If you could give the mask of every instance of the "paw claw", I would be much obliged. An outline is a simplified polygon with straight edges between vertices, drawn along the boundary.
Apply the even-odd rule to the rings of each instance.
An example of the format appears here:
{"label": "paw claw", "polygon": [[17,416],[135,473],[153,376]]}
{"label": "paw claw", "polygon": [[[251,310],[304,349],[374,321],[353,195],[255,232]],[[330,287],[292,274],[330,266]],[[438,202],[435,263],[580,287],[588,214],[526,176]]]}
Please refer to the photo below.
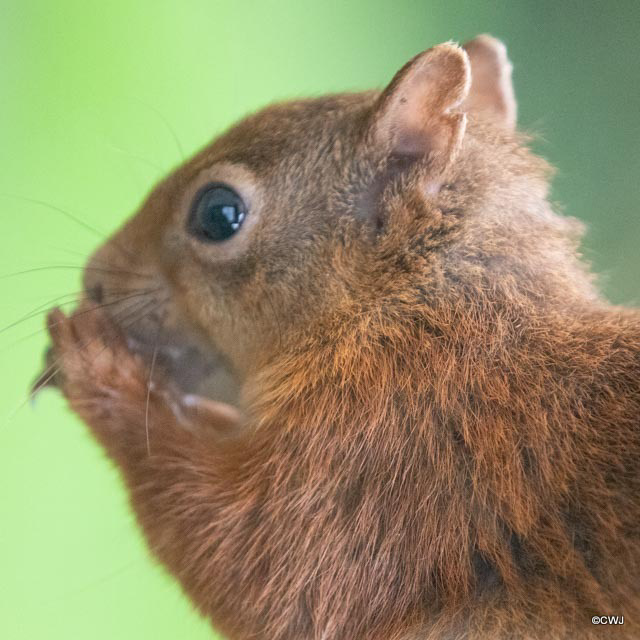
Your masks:
{"label": "paw claw", "polygon": [[68,333],[70,328],[68,325],[69,319],[60,308],[56,307],[47,314],[47,328],[52,339],[55,344],[66,337],[68,337]]}
{"label": "paw claw", "polygon": [[56,325],[64,321],[66,317],[63,311],[58,307],[54,307],[47,315],[47,326],[50,330]]}

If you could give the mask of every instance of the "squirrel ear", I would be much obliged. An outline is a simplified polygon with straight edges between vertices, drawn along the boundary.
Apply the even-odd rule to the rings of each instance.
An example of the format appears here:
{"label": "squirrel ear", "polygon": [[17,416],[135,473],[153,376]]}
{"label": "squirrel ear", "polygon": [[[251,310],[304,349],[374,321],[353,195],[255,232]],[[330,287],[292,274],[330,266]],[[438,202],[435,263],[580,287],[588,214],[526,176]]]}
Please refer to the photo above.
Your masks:
{"label": "squirrel ear", "polygon": [[515,128],[517,107],[511,80],[512,66],[508,58],[505,45],[499,40],[486,34],[478,36],[463,46],[470,59],[472,74],[472,82],[470,91],[464,105],[466,111],[480,115],[510,129]]}
{"label": "squirrel ear", "polygon": [[470,67],[467,55],[461,48],[450,42],[432,48],[416,56],[399,71],[377,100],[373,116],[373,132],[376,140],[387,147],[393,156],[409,159],[426,159],[436,171],[444,169],[455,155],[465,131],[466,116],[454,110],[466,99],[471,80]]}

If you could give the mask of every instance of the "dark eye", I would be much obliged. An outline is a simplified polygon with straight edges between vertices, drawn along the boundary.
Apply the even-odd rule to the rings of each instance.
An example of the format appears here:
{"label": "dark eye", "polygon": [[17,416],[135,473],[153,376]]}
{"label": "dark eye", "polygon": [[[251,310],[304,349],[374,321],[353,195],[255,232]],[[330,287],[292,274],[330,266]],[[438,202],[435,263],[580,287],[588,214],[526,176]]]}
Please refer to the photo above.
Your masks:
{"label": "dark eye", "polygon": [[226,185],[218,184],[209,184],[201,189],[196,196],[192,204],[188,225],[188,230],[194,235],[205,241],[218,242],[228,239],[239,230],[246,216],[246,210],[243,200],[235,191]]}

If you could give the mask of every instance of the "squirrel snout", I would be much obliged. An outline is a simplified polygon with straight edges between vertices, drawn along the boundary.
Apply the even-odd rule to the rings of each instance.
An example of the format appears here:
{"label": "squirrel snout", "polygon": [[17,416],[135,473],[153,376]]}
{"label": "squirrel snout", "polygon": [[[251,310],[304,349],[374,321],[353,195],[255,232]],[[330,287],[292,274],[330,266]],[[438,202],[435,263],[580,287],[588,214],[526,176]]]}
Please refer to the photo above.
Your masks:
{"label": "squirrel snout", "polygon": [[101,271],[96,263],[96,255],[104,250],[101,248],[90,257],[85,265],[82,276],[82,284],[85,297],[89,301],[100,304],[104,302],[105,296],[105,285],[104,281],[105,271]]}
{"label": "squirrel snout", "polygon": [[87,299],[93,302],[98,303],[102,303],[104,298],[104,288],[102,282],[97,281],[88,285],[85,282],[85,292]]}
{"label": "squirrel snout", "polygon": [[117,298],[118,292],[134,290],[136,285],[134,274],[136,267],[128,261],[124,263],[117,253],[113,249],[113,240],[109,239],[106,243],[97,249],[88,259],[84,267],[82,278],[82,286],[85,298],[90,302],[99,304],[110,303]]}

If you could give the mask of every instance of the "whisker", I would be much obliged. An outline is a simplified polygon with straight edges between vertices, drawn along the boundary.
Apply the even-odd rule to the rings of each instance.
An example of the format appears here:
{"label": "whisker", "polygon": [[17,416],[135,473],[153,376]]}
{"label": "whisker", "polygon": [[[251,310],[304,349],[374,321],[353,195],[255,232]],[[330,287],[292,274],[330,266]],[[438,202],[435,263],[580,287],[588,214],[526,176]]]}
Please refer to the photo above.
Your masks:
{"label": "whisker", "polygon": [[[50,203],[38,199],[16,194],[4,193],[0,193],[1,197],[19,200],[41,206],[57,212],[64,216],[68,219],[76,223],[88,231],[98,236],[102,240],[109,240],[109,235],[105,232],[87,223],[83,220],[68,211]],[[130,257],[135,257],[133,253],[129,251],[116,242],[111,237],[111,241],[116,248]]]}
{"label": "whisker", "polygon": [[[59,246],[49,245],[53,248],[69,254],[81,257],[85,260],[85,266],[88,262],[90,257],[87,253]],[[151,277],[152,274],[121,269],[120,266],[116,268],[124,274],[141,277]],[[106,260],[101,260],[94,257],[90,259],[92,263],[96,263],[100,268],[114,268],[113,265]]]}
{"label": "whisker", "polygon": [[[137,292],[115,300],[104,303],[98,304],[87,310],[76,312],[75,316],[80,316],[93,311],[96,309],[102,309],[113,306],[134,298],[145,296],[147,296],[160,290],[160,286],[154,289]],[[48,326],[55,326],[60,323],[56,322]]]}
{"label": "whisker", "polygon": [[89,256],[88,252],[84,252],[57,245],[48,245],[49,247],[66,253],[84,258],[86,260],[88,260]]}
{"label": "whisker", "polygon": [[141,561],[138,559],[134,559],[103,575],[62,592],[54,594],[45,600],[42,600],[37,604],[42,607],[51,605],[81,596],[88,591],[94,588],[117,578],[126,572],[139,565]]}
{"label": "whisker", "polygon": [[91,271],[104,274],[115,275],[129,275],[145,279],[152,279],[152,275],[128,271],[117,268],[105,268],[81,265],[51,265],[47,266],[36,267],[1,275],[0,280],[27,274],[48,270],[74,270]]}
{"label": "whisker", "polygon": [[150,447],[149,426],[149,408],[152,383],[152,378],[158,352],[159,345],[158,341],[160,330],[160,325],[157,334],[150,366],[147,387],[145,414],[145,428],[146,436],[147,456],[151,455]]}
{"label": "whisker", "polygon": [[158,109],[154,107],[150,104],[145,102],[138,99],[134,99],[134,101],[152,111],[162,122],[173,139],[178,150],[182,161],[185,159],[185,154],[182,146],[174,129],[168,120]]}
{"label": "whisker", "polygon": [[[98,305],[98,307],[111,306],[131,298],[155,293],[159,288],[154,289],[136,290],[135,289],[121,290],[122,294],[128,294],[116,300]],[[50,301],[42,305],[32,312],[1,329],[1,333],[31,318],[39,316],[43,310],[57,302],[62,296],[58,298]],[[33,332],[20,337],[2,350],[0,352],[1,353],[21,343],[30,338],[41,334],[47,330],[47,327],[42,327]],[[59,303],[61,305],[70,305],[80,303],[84,298],[81,291],[81,296],[76,298]],[[108,294],[112,294],[117,291],[109,289]],[[86,312],[78,312],[81,314]]]}
{"label": "whisker", "polygon": [[57,212],[63,215],[87,230],[101,237],[101,239],[105,239],[108,237],[106,233],[92,226],[73,214],[57,206],[38,199],[17,194],[4,193],[0,193],[0,197],[15,199],[45,207]]}
{"label": "whisker", "polygon": [[[41,335],[47,331],[47,327],[42,327],[32,332],[19,337],[6,346],[0,350],[0,353],[4,353],[13,348],[25,342],[30,339]],[[67,305],[72,305],[80,300],[72,300],[57,304],[59,305],[57,306],[64,307]]]}
{"label": "whisker", "polygon": [[148,280],[153,279],[153,274],[123,269],[119,267],[115,267],[103,261],[103,267],[95,267],[91,265],[87,265],[83,267],[84,270],[97,272],[107,274],[126,275]]}
{"label": "whisker", "polygon": [[111,143],[106,144],[111,150],[136,160],[143,163],[152,168],[160,174],[164,174],[166,170],[162,168],[162,167],[142,156],[122,148]]}
{"label": "whisker", "polygon": [[[62,294],[38,306],[9,324],[0,328],[0,334],[14,327],[23,322],[39,315],[42,313],[43,309],[47,308],[57,303],[64,304],[68,304],[77,300],[81,296],[83,292],[78,292],[76,293]],[[74,298],[70,301],[59,302],[64,298],[68,298],[72,297]]]}
{"label": "whisker", "polygon": [[[70,304],[80,302],[87,293],[83,290],[82,291],[64,294],[55,297],[36,307],[24,315],[7,325],[0,328],[0,334],[14,327],[23,322],[40,315],[43,310],[57,303],[62,304]],[[126,295],[140,290],[131,288],[127,289],[110,289],[106,290],[107,295],[121,294]],[[66,300],[59,302],[65,298],[73,298],[70,300]],[[145,289],[144,292],[149,291]]]}

